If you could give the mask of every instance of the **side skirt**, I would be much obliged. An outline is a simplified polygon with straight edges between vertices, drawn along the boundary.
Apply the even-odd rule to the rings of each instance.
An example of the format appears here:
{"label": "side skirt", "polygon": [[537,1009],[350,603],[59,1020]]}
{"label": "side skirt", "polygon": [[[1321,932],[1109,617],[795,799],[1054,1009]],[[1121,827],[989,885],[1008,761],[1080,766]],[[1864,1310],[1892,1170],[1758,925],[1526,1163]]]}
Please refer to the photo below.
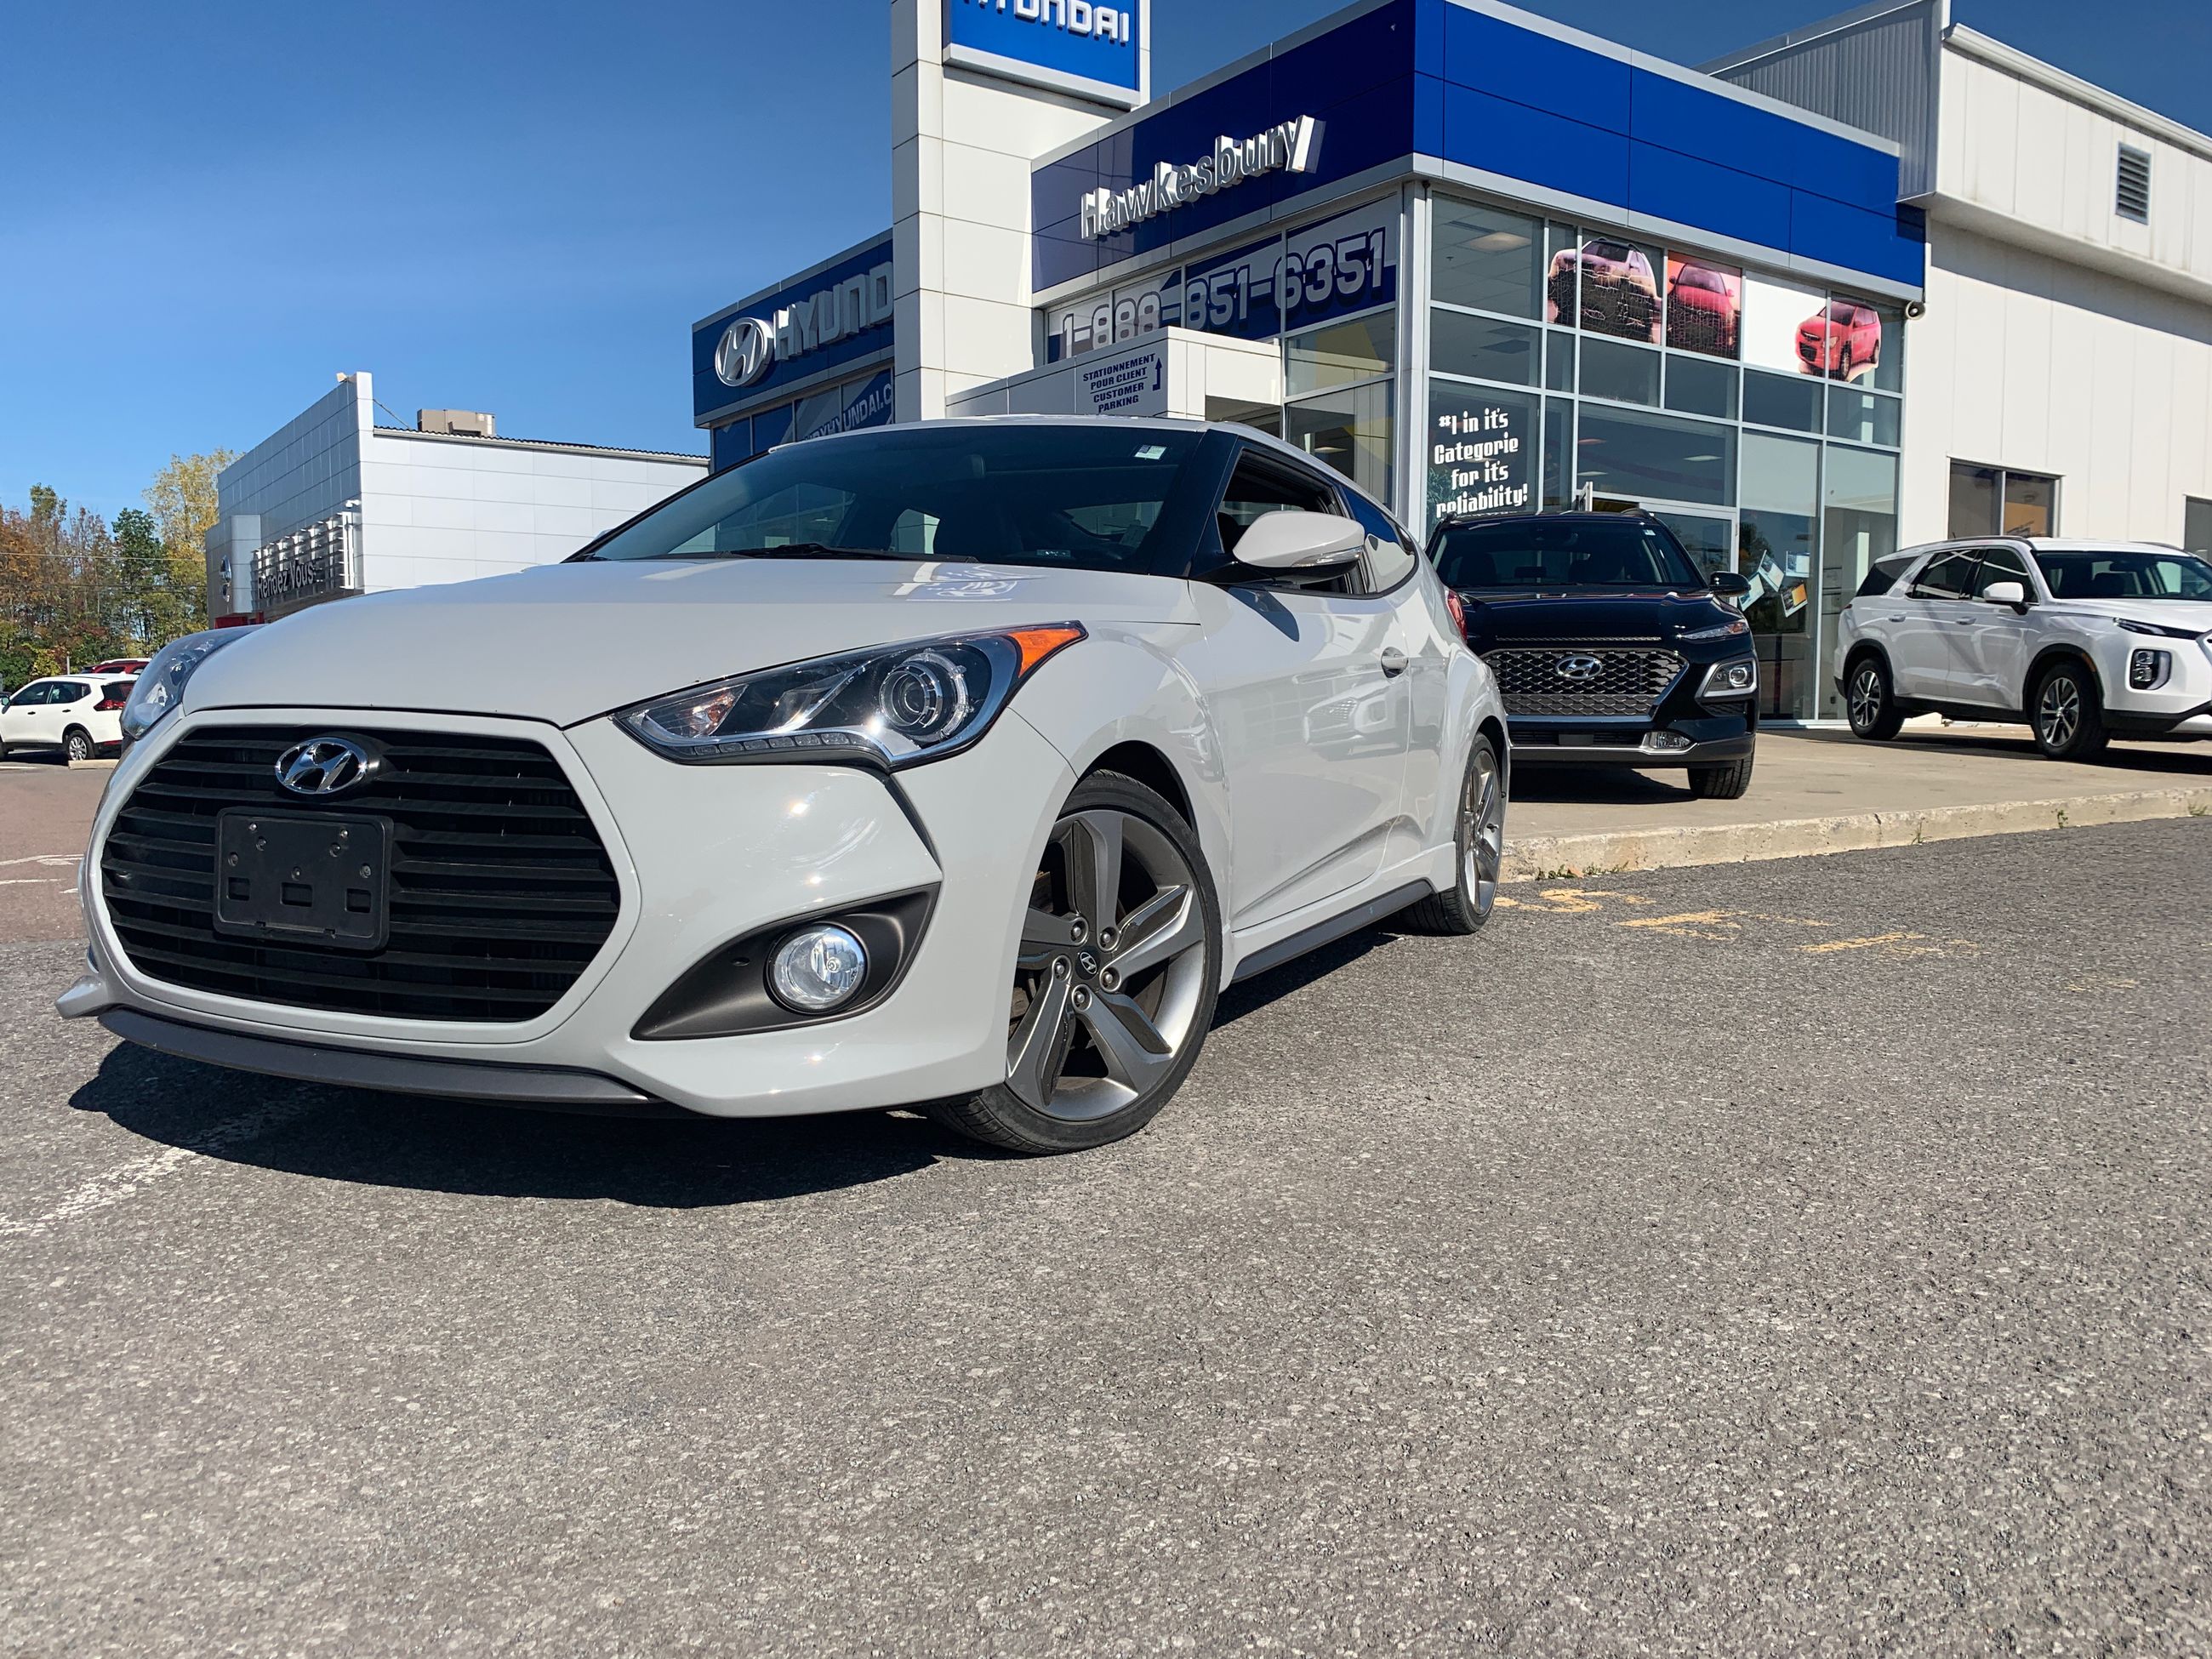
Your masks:
{"label": "side skirt", "polygon": [[1433,885],[1425,880],[1404,884],[1317,923],[1246,957],[1240,962],[1231,983],[1237,983],[1267,972],[1394,914],[1435,892]]}

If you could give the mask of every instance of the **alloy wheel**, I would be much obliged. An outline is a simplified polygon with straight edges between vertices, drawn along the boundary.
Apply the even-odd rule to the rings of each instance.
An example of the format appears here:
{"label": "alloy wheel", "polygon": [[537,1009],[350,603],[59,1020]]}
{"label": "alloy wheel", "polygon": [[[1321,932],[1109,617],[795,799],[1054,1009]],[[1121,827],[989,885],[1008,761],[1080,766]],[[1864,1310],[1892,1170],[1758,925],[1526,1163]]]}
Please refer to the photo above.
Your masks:
{"label": "alloy wheel", "polygon": [[1462,835],[1467,890],[1479,916],[1487,916],[1493,908],[1502,872],[1506,803],[1497,758],[1486,747],[1479,747],[1468,773],[1462,808]]}
{"label": "alloy wheel", "polygon": [[1882,713],[1883,689],[1879,672],[1869,664],[1862,666],[1851,682],[1849,711],[1851,724],[1861,732],[1872,729]]}
{"label": "alloy wheel", "polygon": [[2038,726],[2046,745],[2054,750],[2063,750],[2071,744],[2079,730],[2082,715],[2081,690],[2070,675],[2061,673],[2051,676],[2045,683],[2038,702]]}
{"label": "alloy wheel", "polygon": [[1167,1079],[1198,1031],[1206,963],[1206,924],[1195,875],[1173,841],[1144,817],[1120,810],[1096,809],[1068,813],[1056,823],[1035,881],[1022,933],[1010,1012],[1007,1089],[1036,1110],[1064,1121],[1088,1121],[1119,1112]]}
{"label": "alloy wheel", "polygon": [[69,761],[80,762],[89,760],[94,753],[93,746],[88,738],[78,733],[72,732],[65,740],[64,755]]}

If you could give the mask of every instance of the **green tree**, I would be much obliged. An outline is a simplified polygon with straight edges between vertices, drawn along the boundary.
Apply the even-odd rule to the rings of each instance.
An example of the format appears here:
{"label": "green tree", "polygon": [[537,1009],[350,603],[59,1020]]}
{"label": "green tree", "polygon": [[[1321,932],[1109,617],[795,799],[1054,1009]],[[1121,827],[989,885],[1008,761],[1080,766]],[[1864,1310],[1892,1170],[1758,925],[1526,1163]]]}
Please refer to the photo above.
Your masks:
{"label": "green tree", "polygon": [[206,625],[204,538],[219,514],[218,477],[238,456],[238,453],[223,447],[204,453],[172,457],[143,493],[171,565],[170,592],[182,604],[188,592],[194,593],[182,632]]}

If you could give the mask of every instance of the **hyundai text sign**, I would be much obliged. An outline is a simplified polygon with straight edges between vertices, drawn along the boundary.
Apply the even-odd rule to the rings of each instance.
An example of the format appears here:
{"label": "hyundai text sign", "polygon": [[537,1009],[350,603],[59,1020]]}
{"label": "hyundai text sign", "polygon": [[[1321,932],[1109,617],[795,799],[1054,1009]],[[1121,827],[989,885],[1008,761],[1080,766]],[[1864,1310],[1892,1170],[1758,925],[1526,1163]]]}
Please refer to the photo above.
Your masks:
{"label": "hyundai text sign", "polygon": [[758,404],[783,386],[811,387],[830,373],[883,358],[893,349],[894,322],[892,248],[888,240],[858,248],[782,286],[725,309],[693,326],[694,416],[702,424],[733,408]]}
{"label": "hyundai text sign", "polygon": [[1238,185],[1247,179],[1278,171],[1307,173],[1317,165],[1320,125],[1312,116],[1300,116],[1240,141],[1224,136],[1217,140],[1212,154],[1188,165],[1159,162],[1152,178],[1127,191],[1102,189],[1085,193],[1080,203],[1080,233],[1085,240],[1106,238],[1143,221]]}
{"label": "hyundai text sign", "polygon": [[1129,109],[1143,103],[1148,95],[1149,0],[945,0],[945,62]]}

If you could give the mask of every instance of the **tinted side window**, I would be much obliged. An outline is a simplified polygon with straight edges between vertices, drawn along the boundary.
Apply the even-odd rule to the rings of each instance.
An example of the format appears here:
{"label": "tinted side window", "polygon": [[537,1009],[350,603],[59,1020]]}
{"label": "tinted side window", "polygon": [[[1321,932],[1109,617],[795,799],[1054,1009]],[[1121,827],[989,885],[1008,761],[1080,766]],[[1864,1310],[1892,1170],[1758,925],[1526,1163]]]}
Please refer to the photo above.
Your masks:
{"label": "tinted side window", "polygon": [[49,701],[58,704],[68,704],[82,701],[88,696],[90,688],[82,682],[59,682],[50,692]]}
{"label": "tinted side window", "polygon": [[1857,597],[1878,597],[1892,591],[1900,575],[1908,566],[1909,561],[1889,560],[1878,562],[1873,566],[1857,590]]}
{"label": "tinted side window", "polygon": [[1345,496],[1352,516],[1367,530],[1370,539],[1366,557],[1368,590],[1381,592],[1396,586],[1418,563],[1419,555],[1404,532],[1380,507],[1354,490],[1346,490]]}
{"label": "tinted side window", "polygon": [[1333,514],[1339,510],[1333,489],[1291,468],[1247,452],[1232,475],[1218,511],[1220,533],[1224,548],[1232,552],[1242,531],[1267,514],[1285,510]]}
{"label": "tinted side window", "polygon": [[1963,599],[1973,591],[1973,578],[1979,556],[1972,551],[1965,550],[1937,556],[1923,571],[1912,585],[1911,596],[1940,599]]}
{"label": "tinted side window", "polygon": [[2008,548],[1991,548],[1984,552],[1973,589],[1975,598],[1984,597],[1990,586],[1996,583],[2007,581],[2018,582],[2032,597],[2035,591],[2021,555]]}

